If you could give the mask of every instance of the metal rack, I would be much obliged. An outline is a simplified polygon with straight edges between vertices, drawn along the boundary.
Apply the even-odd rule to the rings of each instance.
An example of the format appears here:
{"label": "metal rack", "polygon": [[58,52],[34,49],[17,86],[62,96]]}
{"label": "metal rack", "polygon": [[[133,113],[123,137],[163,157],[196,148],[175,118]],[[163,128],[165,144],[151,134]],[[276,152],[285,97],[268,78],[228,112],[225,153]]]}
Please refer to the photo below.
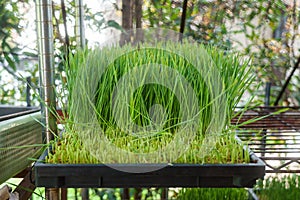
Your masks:
{"label": "metal rack", "polygon": [[[250,119],[263,118],[253,123],[240,126],[238,130],[238,136],[249,145],[250,149],[254,151],[258,157],[259,157],[266,163],[266,173],[300,173],[300,111],[299,107],[257,107],[244,113],[241,118],[237,117],[232,120],[233,124],[241,124]],[[285,108],[289,110],[278,114],[272,115],[270,114]]]}
{"label": "metal rack", "polygon": [[[32,162],[33,161],[27,158],[38,158],[41,153],[40,147],[33,145],[42,143],[42,139],[41,135],[42,127],[38,121],[41,117],[41,115],[38,108],[19,107],[7,106],[0,106],[0,184],[4,182],[8,179],[17,174],[31,165]],[[27,146],[27,148],[19,148],[17,147]]]}

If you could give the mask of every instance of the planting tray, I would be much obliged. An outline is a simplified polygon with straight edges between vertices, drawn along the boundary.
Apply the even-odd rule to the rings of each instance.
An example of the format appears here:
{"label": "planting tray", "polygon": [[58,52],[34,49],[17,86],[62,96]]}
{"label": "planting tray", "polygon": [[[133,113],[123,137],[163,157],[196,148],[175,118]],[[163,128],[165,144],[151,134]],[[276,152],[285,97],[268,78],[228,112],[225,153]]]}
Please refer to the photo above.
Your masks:
{"label": "planting tray", "polygon": [[0,107],[0,114],[1,112],[0,121],[0,184],[20,172],[31,164],[33,162],[28,158],[38,158],[42,153],[39,147],[31,146],[37,144],[42,144],[42,125],[37,121],[41,119],[41,113],[36,108],[16,107]]}
{"label": "planting tray", "polygon": [[160,164],[113,164],[120,169],[125,169],[120,171],[103,164],[48,164],[43,162],[47,154],[46,150],[39,160],[39,161],[35,163],[35,183],[37,187],[61,188],[79,188],[104,187],[109,188],[122,187],[126,188],[131,187],[253,187],[257,179],[265,177],[265,164],[257,157],[252,152],[250,155],[252,163],[247,164],[170,164],[167,166],[155,171],[144,173],[128,173],[123,171],[131,171],[135,170],[139,172],[144,171],[149,171],[164,165]]}

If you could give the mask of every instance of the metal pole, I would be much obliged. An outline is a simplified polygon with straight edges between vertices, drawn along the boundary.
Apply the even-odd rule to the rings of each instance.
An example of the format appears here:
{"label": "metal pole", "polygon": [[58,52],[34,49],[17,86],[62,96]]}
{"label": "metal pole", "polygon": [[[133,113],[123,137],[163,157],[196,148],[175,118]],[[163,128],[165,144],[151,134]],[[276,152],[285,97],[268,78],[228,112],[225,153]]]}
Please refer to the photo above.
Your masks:
{"label": "metal pole", "polygon": [[275,101],[274,106],[278,106],[279,102],[283,95],[290,82],[292,77],[293,77],[294,74],[298,67],[299,69],[300,65],[300,57],[299,55],[298,59],[295,64],[293,68],[285,82],[281,89],[281,90]]}
{"label": "metal pole", "polygon": [[180,30],[181,36],[184,32],[186,19],[186,15],[187,7],[188,0],[184,0],[183,3],[182,9],[182,13],[180,25]]}
{"label": "metal pole", "polygon": [[49,143],[53,138],[53,134],[57,133],[56,119],[53,112],[56,108],[55,94],[54,75],[53,50],[53,35],[52,12],[52,0],[37,0],[37,23],[38,33],[39,55],[40,84],[41,95],[43,99],[44,108],[43,109],[43,116],[46,129],[45,128],[46,136],[46,142]]}
{"label": "metal pole", "polygon": [[[54,138],[54,134],[57,134],[57,130],[56,119],[53,112],[55,111],[56,107],[55,95],[54,74],[54,69],[53,46],[53,35],[52,12],[52,0],[36,0],[37,26],[38,45],[39,57],[39,64],[40,86],[40,93],[42,100],[42,113],[43,121],[45,128],[44,134],[47,144]],[[46,188],[46,198],[50,200],[59,200],[59,190],[55,188]]]}
{"label": "metal pole", "polygon": [[31,93],[30,91],[32,86],[31,81],[31,77],[27,77],[26,80],[27,83],[26,88],[26,97],[27,107],[30,107],[31,105]]}
{"label": "metal pole", "polygon": [[264,103],[266,107],[269,106],[270,106],[270,101],[271,87],[271,83],[269,82],[266,83],[265,92],[265,102]]}
{"label": "metal pole", "polygon": [[83,4],[82,0],[76,0],[75,3],[76,14],[75,25],[75,33],[76,41],[78,46],[80,45],[81,48],[85,47],[85,39],[84,22],[84,11]]}
{"label": "metal pole", "polygon": [[[271,87],[271,83],[269,82],[266,83],[265,92],[265,107],[269,107],[270,105],[270,101]],[[262,150],[263,149],[267,148],[266,147],[267,135],[267,129],[263,129],[261,135],[262,136],[261,143],[262,141],[261,146]],[[264,157],[265,155],[265,150],[263,150],[261,153],[261,157]],[[264,113],[267,114],[269,113]]]}

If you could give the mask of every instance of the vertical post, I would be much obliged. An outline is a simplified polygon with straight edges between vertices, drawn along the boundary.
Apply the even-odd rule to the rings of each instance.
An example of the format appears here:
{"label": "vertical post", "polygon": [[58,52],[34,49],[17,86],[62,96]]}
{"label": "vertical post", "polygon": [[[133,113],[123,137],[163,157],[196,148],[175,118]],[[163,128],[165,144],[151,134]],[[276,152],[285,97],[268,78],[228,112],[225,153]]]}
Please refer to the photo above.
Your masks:
{"label": "vertical post", "polygon": [[44,106],[43,107],[42,111],[44,123],[45,123],[46,141],[48,144],[53,138],[53,134],[56,134],[57,132],[56,120],[53,112],[56,108],[55,91],[54,79],[53,46],[53,35],[52,12],[52,0],[36,0],[37,16],[38,39],[39,55],[39,60],[40,82],[40,91]]}
{"label": "vertical post", "polygon": [[85,47],[85,40],[84,23],[84,11],[83,4],[82,0],[76,0],[75,3],[76,14],[75,25],[75,33],[76,41],[78,46],[80,45],[81,48]]}
{"label": "vertical post", "polygon": [[186,16],[187,6],[188,0],[184,0],[183,2],[182,9],[182,13],[180,25],[180,30],[179,41],[181,42],[183,38],[184,29],[185,29]]}
{"label": "vertical post", "polygon": [[[48,144],[54,137],[57,132],[56,119],[53,112],[55,111],[56,107],[55,94],[54,77],[53,38],[52,8],[52,0],[36,0],[37,34],[38,40],[39,62],[40,88],[40,95],[43,100],[42,107],[42,119],[45,127],[44,132],[45,139]],[[59,200],[59,190],[54,188],[48,189],[46,191],[46,198],[53,200]]]}
{"label": "vertical post", "polygon": [[81,191],[81,196],[82,200],[89,200],[89,189],[87,188],[82,188]]}
{"label": "vertical post", "polygon": [[161,199],[164,200],[168,200],[169,199],[168,196],[168,188],[162,188],[162,192]]}
{"label": "vertical post", "polygon": [[26,78],[27,85],[26,86],[26,99],[27,107],[30,107],[31,105],[31,92],[30,92],[32,84],[31,83],[31,78],[30,76]]}
{"label": "vertical post", "polygon": [[[265,107],[269,107],[270,105],[270,99],[271,83],[269,82],[266,83],[265,92],[265,103],[264,101]],[[266,144],[267,138],[266,140],[267,134],[267,129],[263,129],[261,134],[262,138],[262,146],[261,144],[262,150],[261,157],[264,157],[265,155]],[[268,114],[270,113],[265,113]]]}
{"label": "vertical post", "polygon": [[271,88],[271,83],[269,82],[266,83],[265,94],[265,103],[264,101],[265,106],[270,106],[270,94],[271,90],[270,92]]}
{"label": "vertical post", "polygon": [[180,33],[183,34],[184,32],[185,27],[186,17],[187,6],[188,0],[184,0],[183,2],[182,9],[182,13],[180,25]]}

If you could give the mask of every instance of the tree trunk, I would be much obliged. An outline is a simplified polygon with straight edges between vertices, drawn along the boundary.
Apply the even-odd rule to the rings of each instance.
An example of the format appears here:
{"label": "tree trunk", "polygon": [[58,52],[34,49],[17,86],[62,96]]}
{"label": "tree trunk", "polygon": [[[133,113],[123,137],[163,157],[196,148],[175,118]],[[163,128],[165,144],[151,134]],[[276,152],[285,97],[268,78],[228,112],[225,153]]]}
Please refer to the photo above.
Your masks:
{"label": "tree trunk", "polygon": [[[132,24],[133,19],[132,12],[132,5],[133,0],[122,0],[122,28],[126,31],[127,31],[133,28],[133,22]],[[131,35],[126,33],[122,33],[121,38],[120,45],[126,44],[125,43],[130,41],[130,39]],[[130,32],[131,34],[131,31]]]}
{"label": "tree trunk", "polygon": [[135,14],[136,28],[142,28],[142,0],[135,0]]}

